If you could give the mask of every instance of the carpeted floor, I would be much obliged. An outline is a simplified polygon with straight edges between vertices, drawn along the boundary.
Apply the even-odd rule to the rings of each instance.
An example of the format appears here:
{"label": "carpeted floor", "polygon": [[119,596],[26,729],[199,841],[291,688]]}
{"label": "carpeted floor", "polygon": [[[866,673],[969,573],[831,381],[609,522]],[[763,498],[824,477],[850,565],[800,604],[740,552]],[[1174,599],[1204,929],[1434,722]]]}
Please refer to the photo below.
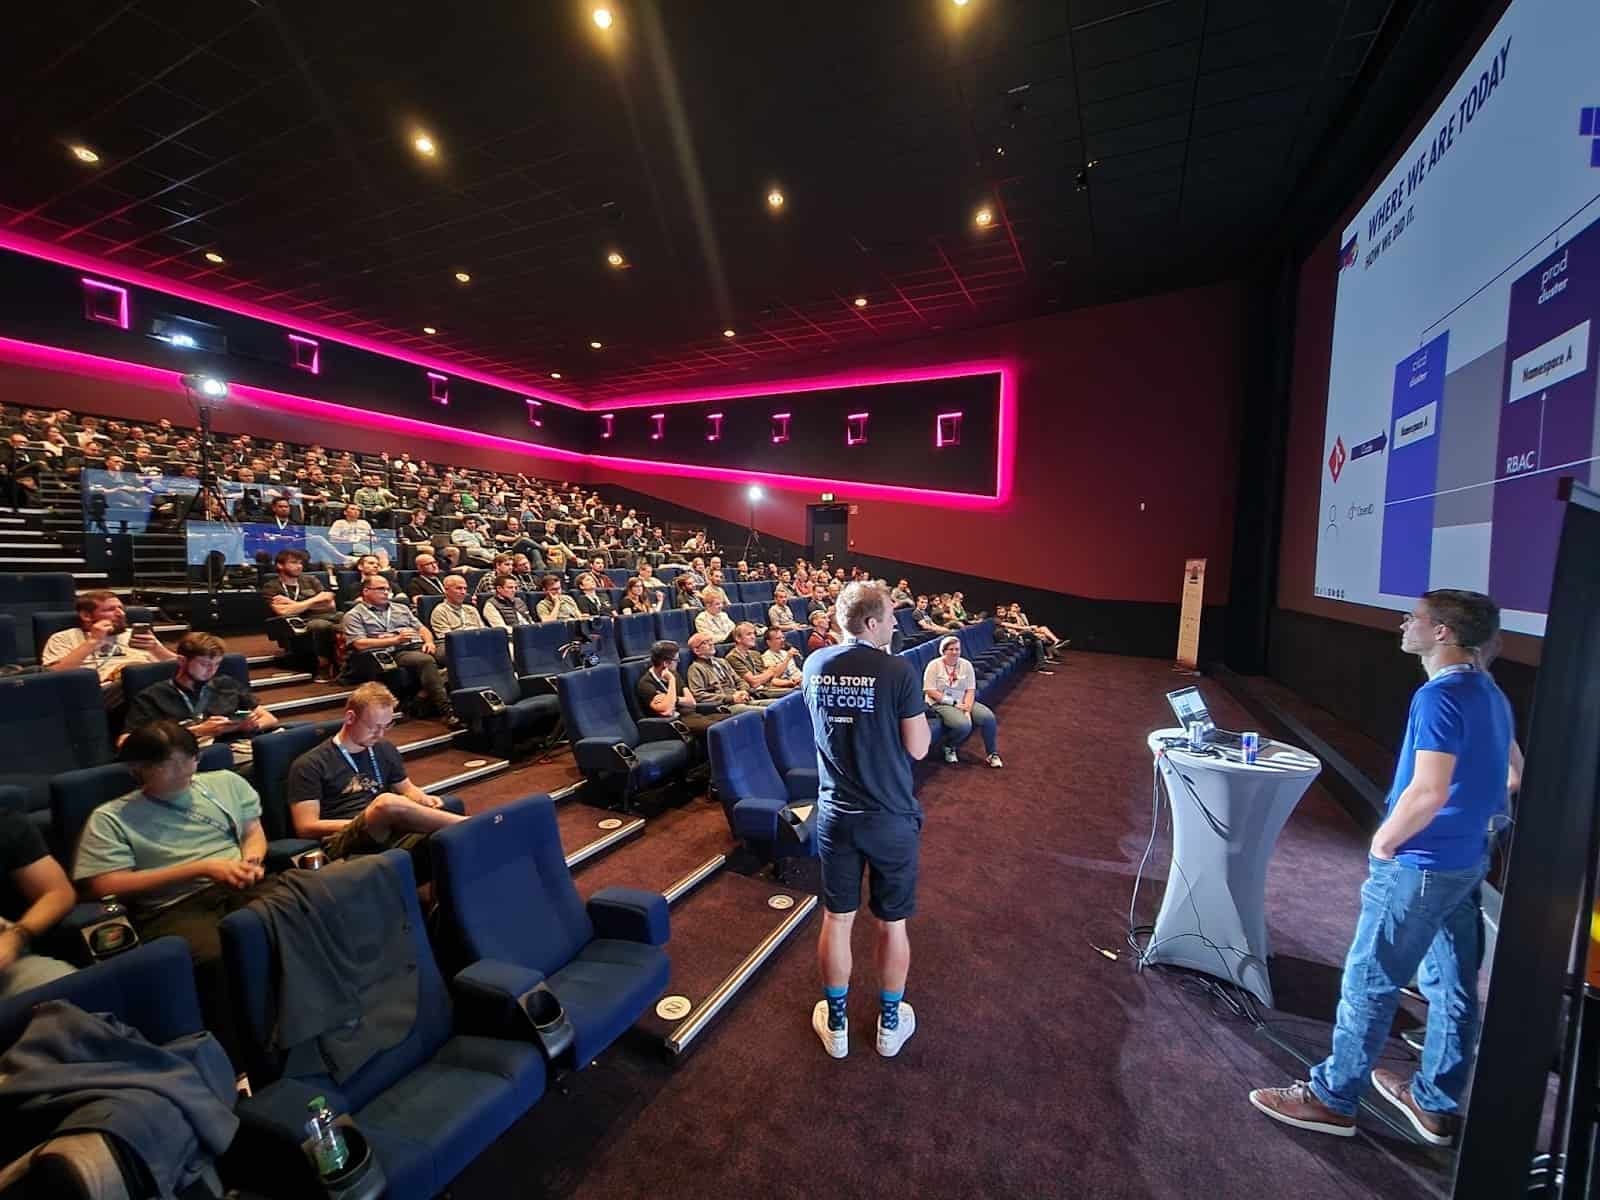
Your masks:
{"label": "carpeted floor", "polygon": [[[682,1060],[673,1065],[640,1028],[560,1092],[555,1090],[456,1181],[455,1197],[834,1196],[1251,1196],[1283,1187],[1299,1199],[1444,1193],[1449,1157],[1414,1145],[1365,1115],[1358,1139],[1331,1139],[1277,1127],[1247,1105],[1247,1089],[1304,1075],[1293,1055],[1243,1021],[1220,1012],[1181,972],[1136,973],[1126,954],[1111,962],[1090,946],[1122,947],[1134,874],[1150,831],[1150,767],[1143,736],[1170,721],[1163,694],[1176,684],[1165,663],[1078,654],[1053,677],[1028,676],[999,707],[1004,771],[982,767],[974,740],[962,765],[922,767],[919,791],[928,815],[908,999],[917,1007],[919,1031],[896,1060],[879,1060],[870,1043],[877,995],[866,922],[857,932],[850,1058],[828,1060],[808,1027],[816,985],[813,918]],[[1284,830],[1269,876],[1267,897],[1280,1011],[1267,1014],[1276,1038],[1313,1059],[1322,1054],[1365,865],[1363,836],[1330,798],[1314,786]],[[620,882],[658,888],[728,841],[720,809],[701,801],[659,817],[639,839],[579,872],[580,891]],[[1138,908],[1146,922],[1158,906],[1167,861],[1162,836]],[[1202,684],[1220,725],[1247,729],[1251,723],[1221,688]],[[688,899],[677,930],[689,955],[696,925]]]}

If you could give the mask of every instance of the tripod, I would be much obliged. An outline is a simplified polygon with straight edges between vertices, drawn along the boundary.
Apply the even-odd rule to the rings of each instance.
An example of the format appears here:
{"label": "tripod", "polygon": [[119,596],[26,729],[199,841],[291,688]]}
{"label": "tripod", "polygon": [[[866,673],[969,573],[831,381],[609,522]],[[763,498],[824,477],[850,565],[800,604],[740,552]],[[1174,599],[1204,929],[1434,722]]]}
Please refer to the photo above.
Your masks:
{"label": "tripod", "polygon": [[752,562],[752,552],[765,553],[755,521],[755,504],[752,499],[749,509],[749,518],[747,538],[740,556],[740,560],[748,563]]}

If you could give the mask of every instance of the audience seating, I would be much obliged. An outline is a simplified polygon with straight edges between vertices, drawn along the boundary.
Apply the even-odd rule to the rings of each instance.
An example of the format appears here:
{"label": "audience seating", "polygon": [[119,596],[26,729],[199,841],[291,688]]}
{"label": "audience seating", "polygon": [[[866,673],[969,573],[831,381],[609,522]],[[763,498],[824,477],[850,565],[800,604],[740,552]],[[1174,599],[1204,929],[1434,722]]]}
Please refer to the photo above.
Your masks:
{"label": "audience seating", "polygon": [[450,700],[456,713],[476,729],[511,745],[541,725],[548,727],[560,718],[560,704],[544,676],[533,674],[518,676],[513,670],[510,647],[502,629],[488,628],[453,632],[443,640],[451,687]]}
{"label": "audience seating", "polygon": [[98,676],[89,669],[61,671],[0,677],[0,780],[0,784],[18,785],[25,793],[24,809],[43,834],[49,834],[49,779],[59,773],[111,761],[112,743]]}
{"label": "audience seating", "polygon": [[647,1011],[667,986],[669,920],[666,900],[658,893],[620,887],[603,888],[583,903],[566,864],[553,804],[545,794],[512,801],[480,818],[450,826],[429,838],[441,939],[473,975],[516,981],[509,990],[520,995],[542,984],[556,997],[574,1033],[572,1044],[551,1065],[583,1068]]}
{"label": "audience seating", "polygon": [[416,615],[423,625],[431,627],[430,623],[433,610],[446,599],[441,595],[432,594],[419,597],[414,601]]}
{"label": "audience seating", "polygon": [[694,631],[692,613],[688,610],[673,608],[667,608],[656,614],[658,636],[663,639],[674,641],[682,648],[687,646],[688,640]]}
{"label": "audience seating", "polygon": [[279,856],[286,859],[317,846],[317,839],[304,839],[296,837],[287,801],[287,786],[289,771],[295,759],[335,733],[342,727],[342,720],[283,725],[251,738],[253,784],[261,800],[263,829],[269,841],[269,865],[278,865]]}
{"label": "audience seating", "polygon": [[615,622],[619,655],[623,661],[644,657],[648,658],[651,646],[657,638],[657,614],[645,613],[633,613],[618,617]]}
{"label": "audience seating", "polygon": [[743,712],[716,723],[707,730],[707,744],[713,784],[733,835],[766,863],[782,858],[813,856],[817,851],[807,823],[786,820],[791,801],[786,785],[773,763],[764,729],[765,713]]}
{"label": "audience seating", "polygon": [[[32,616],[32,631],[35,657],[42,657],[44,644],[58,631],[79,627],[78,612],[69,607],[67,611],[35,611]],[[125,608],[126,622],[129,627],[139,622],[158,623],[162,616],[156,608],[131,606]]]}
{"label": "audience seating", "polygon": [[809,601],[803,597],[793,596],[787,601],[795,621],[803,626],[807,624],[809,619]]}
{"label": "audience seating", "polygon": [[798,653],[802,662],[809,654],[808,646],[810,631],[806,629],[787,630],[784,635],[786,644],[795,649]]}
{"label": "audience seating", "polygon": [[[162,662],[131,664],[122,671],[121,680],[124,699],[129,700],[150,686],[174,678],[178,664],[172,660]],[[217,674],[231,677],[245,688],[250,686],[249,670],[246,656],[238,653],[225,653],[221,659]]]}
{"label": "audience seating", "polygon": [[571,632],[564,623],[554,622],[546,624],[527,625],[515,627],[512,640],[517,670],[520,675],[552,677],[573,670],[573,665],[561,652],[563,647],[573,640]]}
{"label": "audience seating", "polygon": [[620,668],[612,663],[558,675],[556,682],[561,708],[579,769],[607,796],[628,804],[637,792],[665,783],[688,768],[692,760],[686,732],[676,720],[652,717],[635,722],[623,697]]}
{"label": "audience seating", "polygon": [[[424,1199],[441,1193],[455,1176],[539,1099],[548,1075],[540,1051],[502,1022],[473,1027],[461,1019],[429,945],[408,853],[395,849],[365,860],[392,874],[406,909],[397,935],[412,938],[416,959],[416,1022],[403,1039],[373,1057],[339,1085],[326,1075],[286,1075],[284,1055],[275,1048],[279,963],[266,923],[253,905],[230,914],[220,924],[221,939],[238,1029],[255,1093],[238,1104],[241,1127],[230,1157],[249,1179],[292,1182],[296,1196],[319,1194],[313,1182],[290,1176],[302,1137],[308,1100],[322,1094],[335,1112],[348,1112],[375,1153],[387,1182],[389,1200]],[[338,888],[339,863],[322,873]]]}
{"label": "audience seating", "polygon": [[[131,769],[118,762],[109,762],[101,765],[63,772],[49,779],[51,840],[62,862],[70,865],[74,856],[79,835],[91,812],[102,804],[135,791],[139,785]],[[198,756],[197,771],[230,770],[234,763],[229,745],[217,742],[203,748]]]}
{"label": "audience seating", "polygon": [[31,656],[22,653],[23,648],[17,638],[18,621],[16,616],[8,613],[0,613],[0,667],[21,666],[25,659],[31,659]]}
{"label": "audience seating", "polygon": [[0,573],[0,614],[16,617],[21,628],[30,630],[32,615],[37,612],[68,610],[73,609],[76,593],[76,584],[72,574],[61,572],[34,574]]}

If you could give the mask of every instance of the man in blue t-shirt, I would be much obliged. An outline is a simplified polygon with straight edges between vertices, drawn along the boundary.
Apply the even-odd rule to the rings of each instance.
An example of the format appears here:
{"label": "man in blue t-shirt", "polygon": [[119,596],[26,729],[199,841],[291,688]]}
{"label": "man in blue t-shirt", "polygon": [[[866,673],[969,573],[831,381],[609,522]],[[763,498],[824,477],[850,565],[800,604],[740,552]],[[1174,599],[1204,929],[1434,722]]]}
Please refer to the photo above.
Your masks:
{"label": "man in blue t-shirt", "polygon": [[[1330,1055],[1311,1070],[1309,1081],[1250,1092],[1250,1103],[1270,1117],[1300,1129],[1353,1137],[1356,1108],[1367,1077],[1426,1143],[1442,1146],[1452,1141],[1476,1043],[1478,973],[1483,947],[1478,888],[1485,874],[1489,828],[1520,781],[1522,761],[1509,704],[1486,669],[1498,641],[1499,607],[1488,596],[1470,591],[1440,590],[1426,593],[1402,621],[1402,651],[1419,656],[1428,678],[1413,696],[1385,817],[1373,838],[1356,931],[1346,960]],[[1389,1033],[1400,991],[1414,973],[1430,1008],[1420,1068],[1410,1077],[1373,1065]]]}
{"label": "man in blue t-shirt", "polygon": [[837,614],[846,641],[814,652],[805,662],[802,680],[818,752],[818,810],[816,824],[825,908],[818,953],[825,998],[813,1007],[813,1027],[830,1056],[842,1059],[848,1052],[847,992],[852,969],[851,936],[865,868],[870,877],[870,908],[878,923],[876,955],[881,990],[876,1045],[879,1055],[892,1058],[915,1030],[915,1012],[902,999],[911,956],[905,921],[913,914],[922,812],[912,789],[910,760],[925,757],[931,740],[918,672],[905,660],[887,652],[896,627],[889,591],[872,583],[855,583],[840,593]]}

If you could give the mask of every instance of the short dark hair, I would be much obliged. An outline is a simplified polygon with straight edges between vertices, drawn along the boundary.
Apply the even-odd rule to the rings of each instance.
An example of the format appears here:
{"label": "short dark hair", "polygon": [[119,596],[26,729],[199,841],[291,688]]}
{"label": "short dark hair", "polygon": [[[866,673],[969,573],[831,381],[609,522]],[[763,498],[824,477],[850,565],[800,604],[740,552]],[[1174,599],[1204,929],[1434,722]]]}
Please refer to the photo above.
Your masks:
{"label": "short dark hair", "polygon": [[183,636],[174,647],[176,654],[186,658],[211,658],[223,656],[226,652],[226,646],[222,639],[213,634],[197,631],[191,631]]}
{"label": "short dark hair", "polygon": [[560,576],[553,574],[547,574],[541,579],[540,584],[541,590],[548,590],[551,584],[560,585],[561,581]]}
{"label": "short dark hair", "polygon": [[115,592],[105,589],[96,589],[80,593],[75,599],[75,612],[82,616],[91,616],[97,607],[108,600],[118,598]]}
{"label": "short dark hair", "polygon": [[663,639],[653,643],[650,650],[650,659],[652,666],[659,667],[671,663],[675,663],[680,652],[680,647],[675,641]]}
{"label": "short dark hair", "polygon": [[1455,589],[1439,589],[1424,593],[1421,599],[1436,623],[1447,626],[1455,633],[1457,642],[1464,648],[1476,649],[1492,642],[1500,631],[1500,608],[1492,598],[1480,592]]}
{"label": "short dark hair", "polygon": [[175,754],[180,753],[187,757],[197,757],[199,750],[198,742],[191,731],[175,721],[160,720],[141,726],[128,733],[119,750],[118,758],[123,764],[135,767],[159,765]]}
{"label": "short dark hair", "polygon": [[508,581],[514,584],[519,583],[514,574],[507,573],[499,573],[494,576],[492,587],[497,591]]}
{"label": "short dark hair", "polygon": [[274,558],[274,567],[281,567],[286,561],[298,560],[303,564],[309,561],[309,555],[303,550],[292,548],[286,548],[279,551]]}

